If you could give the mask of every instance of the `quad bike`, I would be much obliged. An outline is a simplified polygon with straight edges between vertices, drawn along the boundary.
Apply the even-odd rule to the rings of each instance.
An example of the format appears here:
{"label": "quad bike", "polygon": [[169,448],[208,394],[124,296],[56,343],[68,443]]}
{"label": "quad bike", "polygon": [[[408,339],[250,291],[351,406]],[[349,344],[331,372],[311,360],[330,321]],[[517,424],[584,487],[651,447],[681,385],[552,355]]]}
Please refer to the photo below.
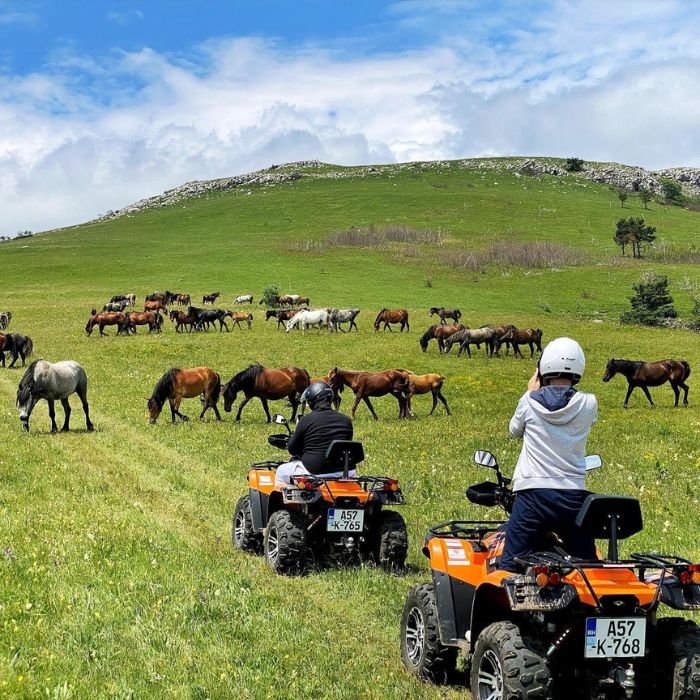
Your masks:
{"label": "quad bike", "polygon": [[[429,529],[423,550],[431,563],[433,583],[413,586],[404,605],[401,628],[401,655],[407,671],[424,680],[443,683],[453,675],[459,653],[465,657],[473,700],[494,700],[579,698],[583,700],[631,699],[675,700],[700,698],[700,628],[692,621],[678,617],[657,617],[659,603],[684,611],[700,610],[700,565],[673,555],[639,554],[620,560],[617,542],[642,530],[641,506],[635,498],[592,494],[587,497],[575,523],[596,539],[608,539],[608,557],[585,561],[568,556],[553,538],[547,550],[516,560],[523,572],[515,574],[498,569],[504,542],[504,521],[451,521]],[[509,479],[503,476],[491,452],[476,451],[476,463],[496,470],[497,484],[489,481],[468,488],[467,499],[483,506],[500,506],[510,515],[514,499]],[[592,456],[593,466],[600,466],[600,457]]]}
{"label": "quad bike", "polygon": [[[404,498],[397,481],[387,477],[365,476],[348,477],[348,472],[365,459],[362,442],[337,440],[328,447],[326,459],[330,472],[343,472],[343,476],[331,478],[306,474],[292,477],[292,485],[275,484],[276,469],[282,461],[266,461],[252,465],[247,475],[249,493],[239,499],[233,515],[232,538],[234,548],[257,554],[263,553],[269,566],[278,574],[303,574],[316,559],[342,565],[347,565],[370,559],[386,570],[403,569],[408,549],[407,531],[402,515],[383,506],[403,504]],[[286,450],[291,432],[285,417],[275,414],[274,422],[287,427],[287,434],[270,435],[267,442],[276,447]]]}

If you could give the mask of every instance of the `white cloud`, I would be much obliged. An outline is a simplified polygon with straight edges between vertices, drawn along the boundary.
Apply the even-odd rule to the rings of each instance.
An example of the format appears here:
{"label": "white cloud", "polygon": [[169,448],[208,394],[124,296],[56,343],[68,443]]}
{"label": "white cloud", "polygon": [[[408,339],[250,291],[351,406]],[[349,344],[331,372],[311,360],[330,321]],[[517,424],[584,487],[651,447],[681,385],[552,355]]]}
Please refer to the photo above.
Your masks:
{"label": "white cloud", "polygon": [[[201,45],[195,55],[173,57],[146,50],[103,58],[60,55],[49,73],[0,79],[0,234],[72,224],[195,178],[219,177],[287,161],[311,158],[346,164],[488,155],[545,154],[627,162],[652,167],[700,164],[700,142],[696,136],[700,107],[700,51],[695,40],[700,24],[676,2],[630,4],[556,2],[547,10],[506,27],[498,17],[486,18],[487,32],[460,25],[459,2],[440,2],[445,24],[435,23],[439,39],[424,49],[377,55],[352,55],[333,47],[287,47],[257,39],[217,40]],[[406,2],[392,9],[406,21],[420,19],[424,4]]]}

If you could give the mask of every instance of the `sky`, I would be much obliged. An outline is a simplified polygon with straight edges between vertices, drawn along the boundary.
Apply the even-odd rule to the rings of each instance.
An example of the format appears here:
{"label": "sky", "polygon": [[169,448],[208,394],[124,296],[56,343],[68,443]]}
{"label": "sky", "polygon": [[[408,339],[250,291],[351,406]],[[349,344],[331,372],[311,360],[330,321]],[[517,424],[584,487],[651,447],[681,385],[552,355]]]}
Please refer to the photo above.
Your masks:
{"label": "sky", "polygon": [[0,0],[0,236],[72,225],[191,180],[224,177],[290,161],[314,159],[346,165],[485,156],[542,155],[622,162],[651,169],[700,165],[700,6],[693,0],[273,0]]}

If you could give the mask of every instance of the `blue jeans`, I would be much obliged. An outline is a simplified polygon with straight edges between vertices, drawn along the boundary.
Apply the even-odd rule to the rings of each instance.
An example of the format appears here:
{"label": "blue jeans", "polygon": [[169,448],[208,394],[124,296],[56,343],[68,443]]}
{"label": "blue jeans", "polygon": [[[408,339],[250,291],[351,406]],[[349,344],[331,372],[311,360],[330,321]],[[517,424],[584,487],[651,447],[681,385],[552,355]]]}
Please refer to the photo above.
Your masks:
{"label": "blue jeans", "polygon": [[506,527],[505,543],[499,566],[503,570],[515,572],[520,570],[514,558],[551,548],[546,539],[548,533],[555,532],[563,542],[562,548],[571,556],[588,560],[596,558],[595,539],[576,526],[575,520],[583,503],[590,492],[582,490],[529,489],[517,492],[512,513]]}

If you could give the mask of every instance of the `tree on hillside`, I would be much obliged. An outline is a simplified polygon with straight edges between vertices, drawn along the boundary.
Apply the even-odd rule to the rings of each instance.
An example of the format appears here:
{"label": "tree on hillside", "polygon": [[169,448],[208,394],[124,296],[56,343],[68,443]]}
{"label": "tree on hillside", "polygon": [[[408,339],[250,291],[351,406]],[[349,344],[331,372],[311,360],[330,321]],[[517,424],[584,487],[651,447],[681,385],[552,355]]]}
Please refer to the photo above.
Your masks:
{"label": "tree on hillside", "polygon": [[634,323],[653,326],[660,325],[667,319],[677,318],[677,312],[673,304],[673,300],[668,288],[669,282],[666,276],[650,272],[644,274],[639,282],[633,285],[634,294],[630,299],[632,309],[622,314],[621,323]]}
{"label": "tree on hillside", "polygon": [[277,306],[276,300],[280,295],[278,287],[274,285],[269,285],[263,290],[261,298],[261,302],[269,306]]}
{"label": "tree on hillside", "polygon": [[566,159],[565,169],[569,172],[579,172],[583,170],[584,161],[582,159],[575,157],[571,157]]}
{"label": "tree on hillside", "polygon": [[643,204],[645,209],[648,209],[648,204],[653,198],[653,194],[647,189],[640,189],[639,193],[639,197]]}
{"label": "tree on hillside", "polygon": [[626,189],[622,187],[620,187],[613,190],[616,192],[617,196],[621,203],[622,208],[624,208],[624,204],[627,199],[629,195]]}
{"label": "tree on hillside", "polygon": [[626,219],[622,218],[617,221],[614,237],[614,241],[622,250],[622,254],[624,257],[626,246],[631,246],[634,258],[641,258],[641,245],[652,243],[655,239],[656,228],[650,225],[646,225],[644,219],[640,217],[631,217]]}
{"label": "tree on hillside", "polygon": [[684,199],[682,188],[678,182],[668,179],[662,179],[663,194],[667,202],[675,204],[681,204]]}

